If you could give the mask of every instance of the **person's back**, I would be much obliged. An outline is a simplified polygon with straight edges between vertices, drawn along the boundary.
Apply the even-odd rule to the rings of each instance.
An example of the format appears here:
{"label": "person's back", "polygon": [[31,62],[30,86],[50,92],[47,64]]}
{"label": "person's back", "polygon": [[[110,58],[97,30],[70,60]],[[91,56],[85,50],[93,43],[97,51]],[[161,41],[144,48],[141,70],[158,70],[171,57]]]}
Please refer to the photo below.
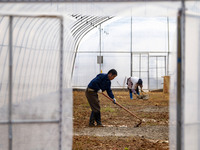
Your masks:
{"label": "person's back", "polygon": [[88,85],[88,88],[94,89],[96,92],[100,89],[103,91],[104,91],[108,88],[109,88],[111,83],[109,79],[108,78],[108,74],[102,73],[99,74],[92,80],[91,81]]}
{"label": "person's back", "polygon": [[138,85],[139,87],[140,85],[141,91],[143,86],[142,83],[143,85],[142,81],[143,83],[142,79],[141,79],[137,77],[133,76],[134,77],[130,77],[127,79],[127,83],[130,96],[130,99],[133,99],[132,94],[133,92],[136,96],[139,95],[140,95]]}
{"label": "person's back", "polygon": [[134,77],[130,77],[130,79],[128,81],[128,88],[131,89],[134,87],[135,87],[135,86],[137,83],[139,79],[138,77],[132,76]]}

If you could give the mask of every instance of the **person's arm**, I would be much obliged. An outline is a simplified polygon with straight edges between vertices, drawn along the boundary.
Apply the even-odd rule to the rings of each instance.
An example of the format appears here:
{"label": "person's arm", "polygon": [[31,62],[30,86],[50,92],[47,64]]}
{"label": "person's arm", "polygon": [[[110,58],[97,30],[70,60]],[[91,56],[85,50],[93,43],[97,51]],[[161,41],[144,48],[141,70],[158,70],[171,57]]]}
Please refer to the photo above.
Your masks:
{"label": "person's arm", "polygon": [[106,90],[106,91],[109,97],[113,99],[114,97],[114,96],[110,87]]}
{"label": "person's arm", "polygon": [[143,85],[140,85],[141,92],[144,92],[142,88],[143,88]]}
{"label": "person's arm", "polygon": [[113,99],[113,103],[116,104],[117,100],[115,99],[111,89],[109,88],[110,89],[106,90],[108,95],[109,95],[109,97]]}

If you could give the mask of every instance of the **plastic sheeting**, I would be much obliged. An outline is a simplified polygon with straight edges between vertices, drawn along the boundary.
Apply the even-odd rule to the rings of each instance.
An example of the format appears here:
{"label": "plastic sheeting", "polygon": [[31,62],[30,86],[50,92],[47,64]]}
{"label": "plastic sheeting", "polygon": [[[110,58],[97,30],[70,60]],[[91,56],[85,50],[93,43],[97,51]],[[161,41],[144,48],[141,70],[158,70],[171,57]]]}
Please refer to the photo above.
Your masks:
{"label": "plastic sheeting", "polygon": [[186,57],[185,62],[185,81],[184,88],[185,86],[184,96],[183,107],[184,117],[183,124],[184,128],[183,130],[184,134],[184,138],[183,140],[185,149],[189,149],[198,150],[200,149],[200,143],[199,145],[200,137],[200,98],[199,100],[200,94],[200,79],[199,81],[200,75],[200,47],[199,43],[200,33],[200,14],[196,14],[187,13],[186,16],[186,30],[185,35],[186,33],[185,54]]}
{"label": "plastic sheeting", "polygon": [[[199,44],[200,15],[199,10],[200,2],[197,1],[192,4],[187,2],[185,6],[190,11],[186,11],[185,22],[185,39],[182,44],[186,47],[182,49],[182,51],[184,57],[180,59],[177,59],[177,51],[172,51],[172,57],[171,62],[182,62],[182,68],[181,72],[184,80],[182,82],[181,86],[177,87],[177,78],[180,78],[180,76],[177,77],[177,64],[171,65],[171,70],[172,72],[170,86],[171,90],[170,91],[170,149],[177,149],[177,147],[181,147],[181,149],[192,150],[200,150],[199,138],[200,132],[199,133],[200,123],[200,116],[199,109],[200,105],[199,92],[200,91],[199,86],[200,85],[199,80],[200,75],[199,60],[200,55],[199,50],[200,49]],[[182,89],[181,96],[181,106],[179,106],[177,95],[180,89]],[[177,118],[179,114],[183,118]],[[177,112],[178,107],[181,109]],[[176,122],[179,120],[181,122]],[[179,135],[181,131],[181,136]]]}
{"label": "plastic sheeting", "polygon": [[[173,6],[169,3],[141,3],[109,3],[44,3],[33,3],[29,4],[21,3],[17,4],[13,3],[1,3],[0,6],[1,21],[0,26],[0,33],[4,36],[0,36],[1,48],[0,62],[1,68],[0,72],[1,84],[0,97],[1,95],[0,108],[0,149],[7,150],[10,145],[15,150],[29,149],[27,150],[39,150],[46,149],[50,150],[63,149],[71,149],[72,145],[72,103],[71,76],[73,67],[73,63],[79,43],[84,36],[91,30],[96,28],[99,24],[115,16],[141,16],[145,17],[156,16],[171,16],[176,15],[176,11],[180,3],[176,1]],[[59,19],[48,18],[14,17],[12,26],[13,32],[13,42],[12,47],[13,51],[13,55],[12,98],[11,108],[8,108],[9,94],[8,86],[9,80],[8,76],[9,72],[8,62],[9,56],[9,19],[2,14],[35,15],[64,15],[63,24],[64,28],[63,68],[63,95],[62,103],[60,103],[60,91],[59,86],[62,75],[59,69],[60,65],[59,46],[61,42],[59,38],[60,34],[60,28]],[[124,82],[124,77],[129,73],[130,69],[128,55],[125,53],[115,53],[105,53],[103,70],[107,71],[111,68],[121,68],[124,66],[121,61],[117,61],[119,57],[127,64],[127,70],[122,73],[116,81],[120,80]],[[90,57],[90,63],[94,62],[93,67],[87,67],[87,70],[79,70],[79,72],[74,72],[74,75],[79,75],[79,81],[84,79],[80,76],[89,70],[95,74],[100,70],[96,63],[96,53],[88,54],[78,53],[77,55],[95,56],[94,59]],[[75,66],[76,71],[84,65],[88,66],[84,57],[75,57],[78,59],[84,59],[81,62],[85,62]],[[13,139],[9,142],[9,135],[11,126]],[[93,74],[89,74],[88,79],[94,77]],[[112,45],[108,45],[107,49],[112,48]],[[116,85],[122,84],[122,82],[116,82]],[[60,119],[62,119],[62,124],[59,124]],[[9,110],[11,110],[11,116],[9,115]],[[84,85],[89,82],[84,81]],[[10,121],[13,123],[8,123]]]}
{"label": "plastic sheeting", "polygon": [[[67,149],[72,147],[72,94],[70,78],[71,76],[67,71],[71,66],[69,63],[72,54],[70,51],[70,43],[72,43],[72,38],[68,31],[71,24],[66,24],[69,20],[62,21],[63,17],[49,16],[36,17],[34,16],[13,16],[12,18],[8,16],[0,16],[0,22],[1,41],[0,48],[0,75],[1,73],[0,83],[0,149],[5,150],[9,149],[11,147],[15,150],[30,149],[28,150],[45,149],[51,150],[60,149]],[[61,50],[62,52],[63,59],[61,59]],[[61,44],[63,40],[66,44]],[[11,90],[9,84],[12,83]],[[62,26],[66,27],[63,30]]]}
{"label": "plastic sheeting", "polygon": [[[142,78],[144,82],[144,89],[163,89],[163,77],[169,73],[168,61],[170,53],[174,47],[173,45],[176,43],[176,21],[175,17],[167,18],[169,17],[151,17],[147,18],[141,17],[122,17],[120,18],[115,18],[111,19],[95,29],[83,39],[81,43],[77,52],[78,53],[76,58],[75,63],[73,78],[73,87],[78,88],[85,88],[91,79],[95,77],[98,73],[102,72],[107,73],[111,68],[115,68],[118,72],[118,76],[112,82],[112,86],[116,88],[126,88],[126,79],[130,76],[136,76]],[[103,58],[103,63],[98,65],[97,61],[97,57],[101,55]]]}
{"label": "plastic sheeting", "polygon": [[[59,149],[59,127],[57,123],[60,109],[59,102],[59,89],[58,89],[60,73],[59,74],[58,63],[59,59],[57,51],[59,47],[58,32],[60,28],[57,21],[54,22],[52,18],[45,20],[18,17],[13,20],[13,64],[13,96],[12,113],[13,129],[13,149],[17,150],[26,149],[34,150],[37,149]],[[82,16],[91,16],[95,19],[99,17],[131,16],[136,17],[176,17],[178,11],[181,6],[180,2],[161,2],[109,3],[37,3],[7,3],[0,3],[0,11],[1,15],[0,20],[0,88],[0,149],[7,150],[9,145],[8,124],[7,124],[9,116],[8,108],[9,94],[8,90],[9,72],[8,64],[9,26],[9,19],[2,14],[27,14],[31,15],[38,14],[38,15],[51,14],[57,15],[60,14],[65,15],[64,20],[64,61],[63,66],[64,70],[63,91],[63,107],[62,148],[71,149],[72,135],[72,103],[71,76],[75,52],[81,39],[76,39],[71,31],[73,27],[81,22],[81,18],[73,17],[78,14]],[[187,28],[186,33],[186,78],[185,82],[186,88],[184,106],[184,118],[183,127],[184,133],[183,141],[185,149],[199,149],[199,102],[198,97],[199,85],[198,81],[199,75],[199,60],[199,43],[198,45],[199,33],[199,17],[188,15],[186,21],[186,26],[192,28]],[[176,55],[176,39],[173,39],[171,45],[175,50],[169,58],[169,62],[172,62],[168,70],[173,76],[171,82],[170,117],[170,145],[170,149],[176,149],[176,70],[175,61]],[[100,68],[96,63],[96,56],[99,52],[91,53],[78,53],[77,56],[81,63],[75,66],[76,72],[74,75],[82,75],[89,70],[88,79],[92,78],[98,73]],[[114,63],[119,56],[126,63],[130,62],[126,53],[114,54],[118,57],[114,57],[112,52],[105,55],[105,62],[106,66],[101,66],[105,73],[109,69],[121,66],[122,62]],[[200,13],[200,3],[197,1],[191,1],[186,3],[187,9],[196,13]],[[86,59],[80,55],[91,56],[90,61],[93,65],[84,70],[77,72],[81,65],[87,66]],[[124,76],[130,73],[130,64],[128,64],[126,71],[122,73],[121,81],[124,81]],[[80,32],[85,34],[89,32],[92,28],[86,32]],[[84,81],[83,85],[89,82]],[[82,76],[77,80],[82,80]],[[114,84],[123,84],[121,82]]]}

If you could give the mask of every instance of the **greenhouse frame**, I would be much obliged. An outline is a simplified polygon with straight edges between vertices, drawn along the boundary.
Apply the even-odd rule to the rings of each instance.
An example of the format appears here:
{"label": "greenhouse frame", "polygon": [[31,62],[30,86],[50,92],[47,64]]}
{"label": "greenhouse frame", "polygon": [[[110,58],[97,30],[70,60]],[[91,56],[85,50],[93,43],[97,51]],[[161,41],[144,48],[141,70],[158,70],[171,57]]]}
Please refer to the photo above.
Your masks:
{"label": "greenhouse frame", "polygon": [[63,150],[72,149],[73,125],[73,100],[72,93],[73,89],[85,89],[91,79],[95,77],[98,73],[107,73],[110,69],[114,68],[119,72],[116,80],[112,82],[112,88],[117,89],[126,89],[126,79],[131,76],[137,76],[143,79],[144,83],[144,88],[146,91],[162,89],[164,76],[170,76],[170,108],[169,115],[170,117],[169,130],[170,149],[185,150],[196,150],[200,149],[199,138],[200,140],[200,91],[200,69],[199,65],[200,49],[199,41],[200,21],[200,2],[196,0],[151,0],[147,1],[141,0],[126,0],[122,1],[106,0],[75,0],[0,0],[0,149],[5,150],[40,150],[44,149],[53,150]]}

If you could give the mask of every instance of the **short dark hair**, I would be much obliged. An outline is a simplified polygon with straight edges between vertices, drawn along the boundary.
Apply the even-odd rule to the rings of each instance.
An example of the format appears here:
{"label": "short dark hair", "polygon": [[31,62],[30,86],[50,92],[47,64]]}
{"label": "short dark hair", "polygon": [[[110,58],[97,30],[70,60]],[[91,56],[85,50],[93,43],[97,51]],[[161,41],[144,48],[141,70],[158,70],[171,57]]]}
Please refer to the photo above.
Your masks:
{"label": "short dark hair", "polygon": [[137,83],[140,85],[144,84],[143,83],[142,79],[139,79]]}
{"label": "short dark hair", "polygon": [[112,69],[108,71],[108,74],[112,73],[110,74],[115,75],[117,76],[117,71],[114,69]]}

